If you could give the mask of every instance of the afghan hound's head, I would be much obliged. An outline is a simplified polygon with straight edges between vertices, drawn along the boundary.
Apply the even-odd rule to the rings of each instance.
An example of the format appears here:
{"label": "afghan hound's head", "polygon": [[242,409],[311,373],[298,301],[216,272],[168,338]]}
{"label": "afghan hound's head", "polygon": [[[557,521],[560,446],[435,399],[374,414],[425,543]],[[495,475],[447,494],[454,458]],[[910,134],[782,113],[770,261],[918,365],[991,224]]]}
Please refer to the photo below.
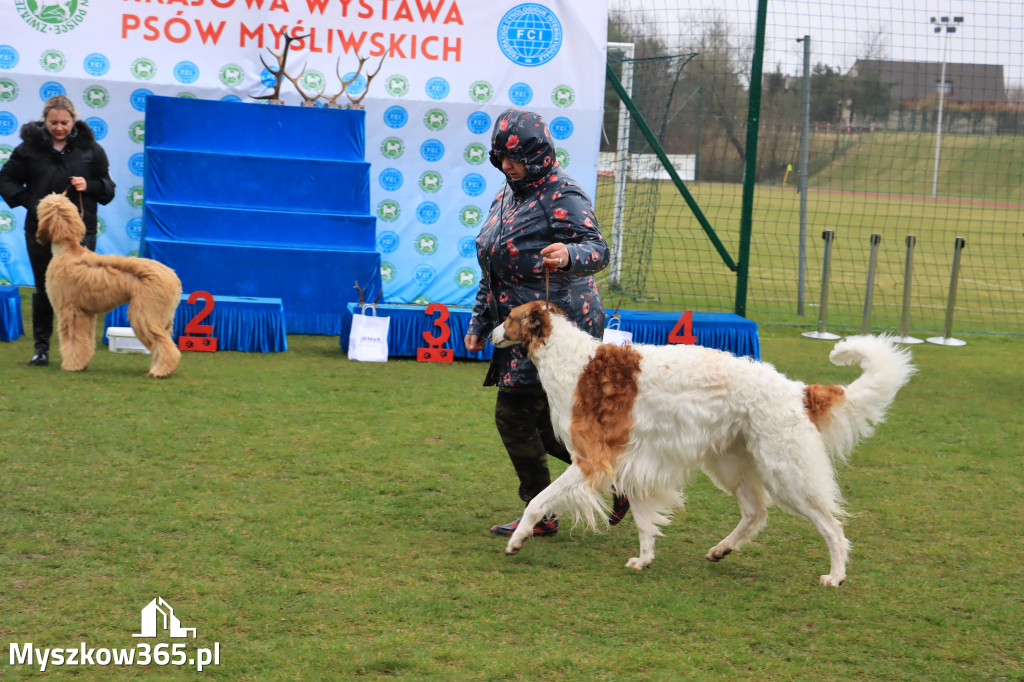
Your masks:
{"label": "afghan hound's head", "polygon": [[52,193],[42,199],[39,203],[36,210],[38,221],[36,238],[39,243],[45,245],[51,243],[61,244],[80,243],[85,234],[86,229],[78,210],[70,200],[62,194]]}
{"label": "afghan hound's head", "polygon": [[491,341],[495,346],[501,348],[521,344],[528,354],[532,354],[535,350],[544,344],[552,329],[551,314],[564,315],[557,307],[542,301],[535,301],[514,308],[504,322],[491,333]]}

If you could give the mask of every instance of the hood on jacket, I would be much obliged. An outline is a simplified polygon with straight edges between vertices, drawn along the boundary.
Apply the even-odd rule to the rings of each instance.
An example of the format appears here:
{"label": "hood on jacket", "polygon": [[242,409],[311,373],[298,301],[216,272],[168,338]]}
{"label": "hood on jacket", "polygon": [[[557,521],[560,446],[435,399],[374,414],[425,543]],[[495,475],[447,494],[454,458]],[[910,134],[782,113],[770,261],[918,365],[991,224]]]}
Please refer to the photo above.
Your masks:
{"label": "hood on jacket", "polygon": [[507,109],[496,120],[492,135],[490,162],[501,171],[501,157],[507,157],[526,166],[527,178],[518,183],[534,183],[549,174],[558,165],[555,154],[555,147],[547,125],[540,115],[528,111],[516,109]]}
{"label": "hood on jacket", "polygon": [[[19,135],[23,141],[36,148],[43,149],[52,149],[53,142],[44,122],[36,121],[23,124]],[[89,125],[85,121],[76,120],[67,138],[72,145],[90,145],[95,141],[95,137]]]}

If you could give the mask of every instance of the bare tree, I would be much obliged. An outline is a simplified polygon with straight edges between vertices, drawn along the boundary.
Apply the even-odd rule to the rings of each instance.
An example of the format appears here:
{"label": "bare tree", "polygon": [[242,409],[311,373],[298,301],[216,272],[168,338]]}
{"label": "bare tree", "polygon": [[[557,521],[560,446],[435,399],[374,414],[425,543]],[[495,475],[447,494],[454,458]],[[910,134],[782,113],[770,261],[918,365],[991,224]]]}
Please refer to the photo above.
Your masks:
{"label": "bare tree", "polygon": [[869,30],[861,32],[859,37],[861,42],[860,55],[862,59],[885,60],[889,59],[889,30],[883,25],[879,25]]}

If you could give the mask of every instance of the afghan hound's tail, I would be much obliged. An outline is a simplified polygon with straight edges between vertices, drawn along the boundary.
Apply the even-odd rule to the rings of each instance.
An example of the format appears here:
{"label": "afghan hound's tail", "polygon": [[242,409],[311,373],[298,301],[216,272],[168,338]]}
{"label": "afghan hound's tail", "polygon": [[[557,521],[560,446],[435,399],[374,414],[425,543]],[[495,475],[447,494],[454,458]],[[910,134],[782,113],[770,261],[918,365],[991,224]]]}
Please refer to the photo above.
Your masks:
{"label": "afghan hound's tail", "polygon": [[[898,347],[890,337],[854,336],[840,340],[830,354],[830,361],[839,367],[858,363],[863,371],[862,375],[845,387],[834,387],[842,392],[836,395],[827,409],[816,422],[832,458],[844,461],[859,441],[872,435],[875,426],[884,420],[886,412],[900,388],[907,383],[916,370],[911,361],[911,355],[908,349]],[[806,395],[815,387],[808,387]]]}

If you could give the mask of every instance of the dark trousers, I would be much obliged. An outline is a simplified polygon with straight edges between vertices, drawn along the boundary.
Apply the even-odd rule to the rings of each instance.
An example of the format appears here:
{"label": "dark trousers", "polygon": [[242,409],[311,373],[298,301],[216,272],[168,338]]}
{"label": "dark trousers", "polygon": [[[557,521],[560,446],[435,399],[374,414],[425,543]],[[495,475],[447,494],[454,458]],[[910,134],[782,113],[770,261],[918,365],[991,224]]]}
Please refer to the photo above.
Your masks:
{"label": "dark trousers", "polygon": [[547,454],[571,464],[571,457],[565,446],[556,439],[552,428],[549,407],[546,395],[540,385],[510,388],[499,388],[495,408],[495,420],[497,428],[520,482],[519,495],[522,500],[528,503],[551,482],[547,459]]}
{"label": "dark trousers", "polygon": [[[42,245],[36,240],[34,231],[30,234],[26,230],[26,245],[34,278],[35,290],[32,299],[32,319],[34,344],[37,351],[48,351],[50,339],[52,334],[54,313],[46,291],[45,273],[52,257],[52,250],[50,244]],[[95,251],[97,235],[93,234],[84,236],[81,244],[90,250]]]}

